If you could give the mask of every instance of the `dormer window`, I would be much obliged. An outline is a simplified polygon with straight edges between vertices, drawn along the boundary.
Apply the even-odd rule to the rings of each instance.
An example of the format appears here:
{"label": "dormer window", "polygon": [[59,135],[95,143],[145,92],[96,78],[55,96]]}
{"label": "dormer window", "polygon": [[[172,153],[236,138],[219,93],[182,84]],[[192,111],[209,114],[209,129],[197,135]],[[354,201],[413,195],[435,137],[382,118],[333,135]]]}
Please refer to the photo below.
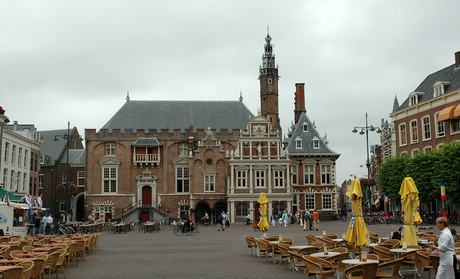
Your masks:
{"label": "dormer window", "polygon": [[437,97],[442,95],[446,92],[445,91],[446,86],[450,85],[450,82],[442,81],[438,81],[433,85],[434,91],[434,97]]}
{"label": "dormer window", "polygon": [[320,144],[319,140],[314,140],[313,143],[313,148],[315,149],[319,149],[320,148]]}
{"label": "dormer window", "polygon": [[308,127],[307,123],[304,123],[303,126],[303,132],[308,132]]}
{"label": "dormer window", "polygon": [[296,149],[302,149],[302,141],[301,140],[297,140],[295,141],[296,147]]}
{"label": "dormer window", "polygon": [[418,104],[419,98],[424,94],[421,92],[413,92],[409,94],[409,106],[413,106]]}

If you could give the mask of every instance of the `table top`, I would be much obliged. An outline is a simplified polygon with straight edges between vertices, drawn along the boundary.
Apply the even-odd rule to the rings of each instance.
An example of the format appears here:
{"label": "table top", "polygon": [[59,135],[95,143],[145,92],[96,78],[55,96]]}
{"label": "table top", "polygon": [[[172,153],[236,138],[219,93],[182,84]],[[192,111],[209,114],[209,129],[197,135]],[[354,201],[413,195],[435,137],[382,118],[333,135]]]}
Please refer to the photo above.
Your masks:
{"label": "table top", "polygon": [[20,259],[12,259],[0,260],[0,264],[17,263],[28,261],[32,261],[32,259],[28,258],[22,258]]}
{"label": "table top", "polygon": [[371,243],[367,246],[372,247],[379,245],[379,243]]}
{"label": "table top", "polygon": [[40,247],[38,248],[33,248],[32,250],[33,252],[48,251],[54,248],[50,248]]}
{"label": "table top", "polygon": [[336,239],[332,239],[332,241],[339,242],[345,240],[342,238],[338,238]]}
{"label": "table top", "polygon": [[390,249],[391,252],[402,253],[414,251],[419,249],[412,248],[408,248],[405,250],[404,250],[401,248],[397,248],[395,249]]}
{"label": "table top", "polygon": [[353,265],[368,263],[379,263],[379,261],[375,260],[367,259],[367,261],[361,261],[358,259],[345,259],[347,260],[343,260],[342,263]]}
{"label": "table top", "polygon": [[280,242],[278,241],[269,241],[269,243],[273,244],[277,244]]}
{"label": "table top", "polygon": [[290,246],[289,249],[294,250],[299,250],[305,248],[317,248],[316,246],[304,245],[293,245],[295,246]]}
{"label": "table top", "polygon": [[328,252],[327,256],[324,252],[320,252],[322,253],[314,253],[309,256],[311,256],[315,257],[324,258],[337,255],[341,253],[337,252]]}
{"label": "table top", "polygon": [[30,256],[45,255],[49,253],[45,252],[27,252],[29,253],[25,253],[17,254],[17,256],[25,257]]}
{"label": "table top", "polygon": [[15,266],[0,266],[0,271],[11,269],[17,267]]}

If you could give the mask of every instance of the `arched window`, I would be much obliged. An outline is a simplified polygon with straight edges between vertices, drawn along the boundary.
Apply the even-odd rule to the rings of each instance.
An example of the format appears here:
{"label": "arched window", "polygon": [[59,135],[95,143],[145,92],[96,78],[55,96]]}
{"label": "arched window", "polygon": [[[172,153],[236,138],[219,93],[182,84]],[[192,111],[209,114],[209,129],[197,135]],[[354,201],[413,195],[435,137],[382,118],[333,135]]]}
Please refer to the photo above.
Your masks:
{"label": "arched window", "polygon": [[282,203],[276,203],[274,206],[273,211],[275,215],[277,215],[281,212],[282,213],[285,209],[285,205]]}
{"label": "arched window", "polygon": [[248,213],[248,208],[246,204],[242,203],[241,203],[237,205],[236,210],[236,216],[239,217],[246,217]]}

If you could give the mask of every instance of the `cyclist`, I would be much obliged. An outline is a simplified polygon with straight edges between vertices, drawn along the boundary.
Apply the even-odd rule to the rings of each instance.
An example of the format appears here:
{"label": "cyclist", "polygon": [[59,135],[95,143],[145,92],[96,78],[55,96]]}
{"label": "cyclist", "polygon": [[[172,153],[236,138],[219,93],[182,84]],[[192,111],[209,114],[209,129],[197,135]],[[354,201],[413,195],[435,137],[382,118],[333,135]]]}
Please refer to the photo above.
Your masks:
{"label": "cyclist", "polygon": [[249,213],[246,217],[246,224],[249,225],[251,221],[251,216]]}
{"label": "cyclist", "polygon": [[182,233],[186,233],[186,230],[190,230],[191,223],[190,218],[186,218],[188,219],[185,219],[185,221],[182,227]]}
{"label": "cyclist", "polygon": [[209,217],[207,213],[206,211],[204,217],[201,218],[201,219],[204,223],[205,225],[209,223]]}

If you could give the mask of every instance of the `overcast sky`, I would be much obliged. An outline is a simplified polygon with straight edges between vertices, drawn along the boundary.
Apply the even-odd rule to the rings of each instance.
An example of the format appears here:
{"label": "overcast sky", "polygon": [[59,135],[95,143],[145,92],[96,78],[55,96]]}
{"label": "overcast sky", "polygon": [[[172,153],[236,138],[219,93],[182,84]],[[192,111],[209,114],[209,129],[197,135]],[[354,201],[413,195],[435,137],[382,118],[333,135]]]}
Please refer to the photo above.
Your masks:
{"label": "overcast sky", "polygon": [[[293,119],[295,83],[305,83],[307,115],[316,125],[321,135],[327,134],[330,148],[341,155],[337,163],[337,181],[339,185],[351,175],[366,176],[366,137],[351,133],[354,126],[364,126],[364,115],[368,111],[370,124],[379,125],[382,118],[389,121],[395,95],[401,104],[426,76],[454,63],[454,53],[460,50],[458,24],[460,1],[326,1],[81,1],[7,1],[0,1],[0,102],[12,124],[15,119],[21,124],[35,124],[38,130],[64,129],[69,119],[83,136],[86,128],[100,129],[125,102],[127,89],[132,100],[237,100],[241,91],[247,107],[255,114],[260,106],[258,73],[268,23],[281,78],[279,82],[280,120],[285,135]],[[372,133],[369,138],[371,145],[379,142],[378,134]]]}

